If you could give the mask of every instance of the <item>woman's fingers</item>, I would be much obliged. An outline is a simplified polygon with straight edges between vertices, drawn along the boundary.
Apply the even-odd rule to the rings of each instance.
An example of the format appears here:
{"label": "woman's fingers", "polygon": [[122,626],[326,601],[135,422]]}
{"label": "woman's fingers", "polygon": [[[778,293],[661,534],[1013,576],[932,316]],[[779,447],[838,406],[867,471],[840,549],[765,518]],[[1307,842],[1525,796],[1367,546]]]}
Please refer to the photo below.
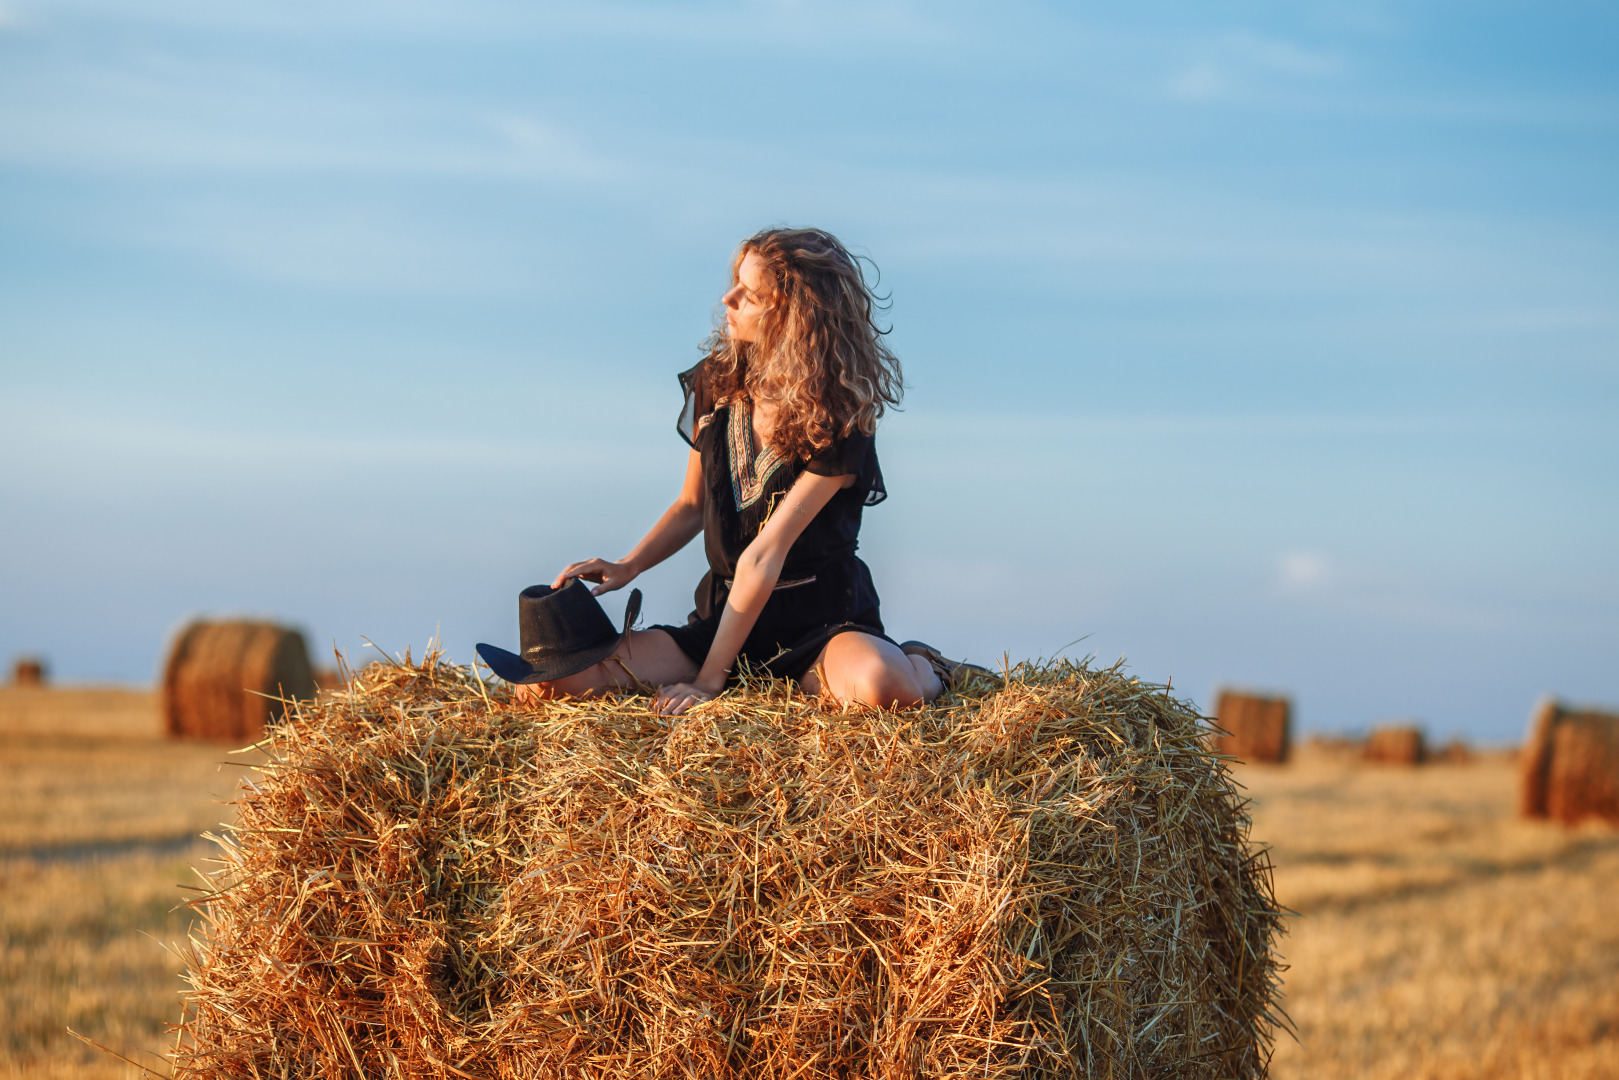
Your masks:
{"label": "woman's fingers", "polygon": [[692,706],[712,699],[713,695],[707,693],[690,684],[681,683],[661,687],[653,702],[653,711],[661,715],[676,716],[688,710]]}
{"label": "woman's fingers", "polygon": [[570,564],[559,574],[553,583],[552,588],[562,588],[569,578],[578,577],[590,582],[602,582],[608,568],[617,566],[598,558]]}

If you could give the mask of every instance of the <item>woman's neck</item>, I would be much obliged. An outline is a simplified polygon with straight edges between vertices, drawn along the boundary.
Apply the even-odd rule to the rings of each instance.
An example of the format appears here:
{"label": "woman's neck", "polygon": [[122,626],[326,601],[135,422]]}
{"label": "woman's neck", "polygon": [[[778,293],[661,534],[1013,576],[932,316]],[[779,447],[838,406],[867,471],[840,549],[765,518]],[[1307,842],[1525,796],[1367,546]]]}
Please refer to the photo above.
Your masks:
{"label": "woman's neck", "polygon": [[775,423],[778,411],[777,403],[754,398],[750,402],[751,422],[755,453],[761,452],[769,445],[775,429]]}

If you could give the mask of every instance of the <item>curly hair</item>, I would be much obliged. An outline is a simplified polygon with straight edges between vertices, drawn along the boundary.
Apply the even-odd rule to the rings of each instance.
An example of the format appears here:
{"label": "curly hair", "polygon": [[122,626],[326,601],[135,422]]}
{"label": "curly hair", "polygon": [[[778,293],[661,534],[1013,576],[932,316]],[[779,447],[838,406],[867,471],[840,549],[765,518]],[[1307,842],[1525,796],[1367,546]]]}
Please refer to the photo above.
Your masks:
{"label": "curly hair", "polygon": [[720,328],[705,343],[709,389],[716,405],[748,397],[776,403],[777,414],[771,442],[782,452],[804,459],[857,430],[870,436],[887,406],[900,404],[904,379],[899,361],[882,339],[889,331],[878,326],[873,315],[885,305],[875,297],[856,258],[830,233],[817,229],[774,228],[763,230],[743,241],[732,260],[731,279],[734,285],[742,259],[751,252],[764,263],[767,273],[767,293],[757,342],[736,343]]}

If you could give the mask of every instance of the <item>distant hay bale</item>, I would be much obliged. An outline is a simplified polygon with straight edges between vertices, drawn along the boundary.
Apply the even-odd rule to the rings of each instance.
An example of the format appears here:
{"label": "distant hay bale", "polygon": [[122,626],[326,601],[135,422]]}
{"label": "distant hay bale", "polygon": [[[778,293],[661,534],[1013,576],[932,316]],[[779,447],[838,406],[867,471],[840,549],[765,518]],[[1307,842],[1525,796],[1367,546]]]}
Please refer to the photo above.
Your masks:
{"label": "distant hay bale", "polygon": [[1521,754],[1521,807],[1523,816],[1549,818],[1571,825],[1591,816],[1619,824],[1619,714],[1593,709],[1571,708],[1551,699],[1540,703],[1531,719],[1530,733]]}
{"label": "distant hay bale", "polygon": [[1425,760],[1431,763],[1457,765],[1473,764],[1477,757],[1471,745],[1465,739],[1452,738],[1437,749],[1426,753]]}
{"label": "distant hay bale", "polygon": [[1547,792],[1552,756],[1554,731],[1563,709],[1559,702],[1547,697],[1539,703],[1531,715],[1528,735],[1519,751],[1520,777],[1520,812],[1525,818],[1548,817]]}
{"label": "distant hay bale", "polygon": [[13,665],[11,681],[12,685],[20,687],[36,687],[45,685],[48,679],[48,669],[43,659],[31,656],[24,656],[16,659]]}
{"label": "distant hay bale", "polygon": [[1208,752],[1196,712],[1159,687],[1082,666],[1019,667],[995,694],[899,712],[832,711],[778,683],[752,683],[673,721],[650,714],[645,697],[512,705],[506,693],[431,655],[419,666],[370,667],[329,700],[299,706],[265,743],[271,761],[239,795],[239,824],[222,838],[217,890],[195,902],[208,917],[187,951],[187,1008],[174,1061],[176,1077],[386,1076],[633,1080],[656,1077],[772,1078],[1262,1077],[1274,1031],[1279,921],[1266,853],[1250,844],[1243,804],[1223,763]]}
{"label": "distant hay bale", "polygon": [[163,689],[166,730],[171,737],[225,740],[241,743],[259,740],[285,713],[284,698],[311,698],[317,690],[302,634],[267,622],[241,621],[213,622],[199,621],[188,625],[176,639],[166,664]]}
{"label": "distant hay bale", "polygon": [[1217,697],[1216,718],[1220,731],[1215,734],[1214,747],[1217,752],[1247,763],[1281,763],[1287,760],[1290,749],[1291,703],[1287,697],[1230,691],[1222,691]]}
{"label": "distant hay bale", "polygon": [[1373,763],[1415,766],[1423,763],[1425,759],[1425,740],[1422,728],[1416,725],[1404,724],[1379,726],[1373,729],[1366,738],[1362,752],[1362,760]]}

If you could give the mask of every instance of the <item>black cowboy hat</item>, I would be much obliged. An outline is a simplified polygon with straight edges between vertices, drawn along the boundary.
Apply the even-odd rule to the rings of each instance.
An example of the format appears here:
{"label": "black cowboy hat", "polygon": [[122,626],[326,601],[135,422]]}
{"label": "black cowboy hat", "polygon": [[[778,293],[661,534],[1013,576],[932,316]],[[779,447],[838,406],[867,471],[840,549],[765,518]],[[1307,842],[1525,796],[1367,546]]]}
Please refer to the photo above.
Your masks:
{"label": "black cowboy hat", "polygon": [[581,672],[610,655],[638,618],[641,601],[640,589],[632,590],[626,606],[622,632],[615,628],[588,587],[579,578],[571,578],[560,590],[541,584],[524,589],[519,595],[520,655],[480,642],[475,649],[497,676],[510,683],[523,684],[556,680]]}

